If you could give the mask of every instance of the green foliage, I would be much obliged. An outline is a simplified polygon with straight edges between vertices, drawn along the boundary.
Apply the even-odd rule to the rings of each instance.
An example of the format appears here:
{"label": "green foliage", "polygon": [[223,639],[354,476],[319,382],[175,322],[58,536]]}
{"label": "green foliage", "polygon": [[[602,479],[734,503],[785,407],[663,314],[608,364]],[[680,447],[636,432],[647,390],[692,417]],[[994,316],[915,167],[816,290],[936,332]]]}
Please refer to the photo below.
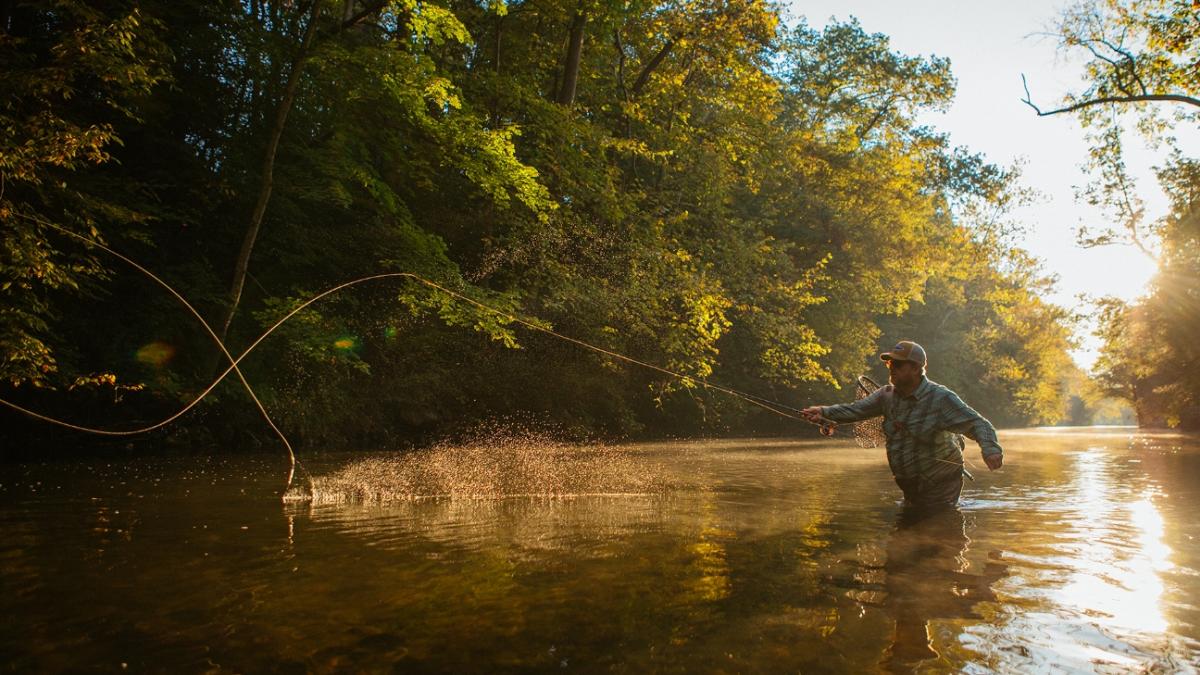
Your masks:
{"label": "green foliage", "polygon": [[789,115],[795,124],[818,131],[831,141],[854,144],[885,140],[889,136],[909,136],[922,133],[913,119],[919,110],[946,110],[954,93],[955,85],[948,59],[913,57],[891,51],[887,35],[865,33],[856,19],[846,23],[832,23],[819,33],[802,23],[789,33],[786,45],[792,67],[784,76],[790,95]]}
{"label": "green foliage", "polygon": [[[989,419],[1003,425],[1054,424],[1063,418],[1068,392],[1063,380],[1074,366],[1067,353],[1072,344],[1071,332],[1072,318],[1063,309],[1042,301],[1040,289],[1049,283],[1020,251],[991,248],[977,242],[966,242],[946,274],[933,277],[926,284],[923,300],[900,317],[880,319],[885,335],[892,342],[917,336],[930,336],[922,342],[930,355],[930,376],[960,393],[968,401],[987,401]],[[1016,259],[1008,271],[1000,263],[1003,258]]]}
{"label": "green foliage", "polygon": [[158,36],[159,24],[137,11],[105,13],[88,3],[61,0],[51,3],[7,3],[2,16],[7,27],[0,34],[0,127],[0,345],[5,357],[0,362],[0,380],[15,384],[51,385],[58,364],[50,344],[51,325],[63,292],[79,292],[81,285],[104,275],[103,268],[88,252],[60,233],[62,229],[97,237],[99,228],[110,224],[135,225],[144,215],[88,172],[112,159],[112,150],[122,142],[114,125],[133,116],[132,102],[166,77],[160,63],[166,51]]}
{"label": "green foliage", "polygon": [[[830,396],[872,361],[881,337],[899,334],[923,341],[974,405],[1011,424],[1050,421],[1062,408],[1069,316],[1038,299],[1047,282],[1009,241],[1012,229],[997,216],[1022,197],[1014,176],[916,124],[920,112],[949,106],[955,85],[947,60],[903,55],[856,23],[786,29],[774,3],[713,0],[396,1],[377,6],[363,2],[321,4],[313,25],[306,9],[285,2],[139,3],[134,20],[79,13],[76,40],[97,44],[91,58],[4,36],[14,92],[1,166],[9,186],[3,206],[123,243],[216,317],[263,177],[263,155],[292,68],[300,79],[274,159],[274,185],[229,341],[233,353],[311,294],[349,279],[386,271],[416,273],[476,302],[405,279],[359,285],[300,312],[243,364],[247,375],[286,428],[313,442],[347,444],[434,432],[494,415],[536,415],[571,429],[612,433],[689,433],[770,428],[782,422],[701,386],[708,380],[793,403]],[[121,272],[85,303],[53,298],[48,287],[75,288],[107,271],[85,249],[25,220],[5,241],[4,293],[25,283],[29,291],[0,321],[9,358],[3,375],[12,383],[40,382],[62,352],[80,363],[65,378],[100,369],[147,382],[160,396],[185,396],[207,384],[211,346],[185,317]],[[597,354],[521,326],[512,316],[685,375],[683,380]],[[85,101],[38,89],[54,53],[66,59],[60,80],[90,92]],[[213,404],[223,416],[241,415],[242,393],[227,385]],[[171,346],[152,365],[131,355],[150,343]],[[19,10],[40,22],[58,14],[29,4]],[[316,29],[307,52],[300,45],[309,25]],[[64,122],[39,128],[38,114]],[[73,344],[80,334],[111,335]],[[153,37],[170,34],[170,51]]]}

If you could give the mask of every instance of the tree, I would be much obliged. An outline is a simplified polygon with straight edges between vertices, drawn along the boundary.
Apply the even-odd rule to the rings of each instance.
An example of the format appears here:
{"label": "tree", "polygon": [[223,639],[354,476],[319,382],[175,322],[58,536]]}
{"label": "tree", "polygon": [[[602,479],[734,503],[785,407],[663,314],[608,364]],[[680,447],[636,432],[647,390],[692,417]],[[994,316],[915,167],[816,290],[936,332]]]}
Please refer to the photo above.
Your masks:
{"label": "tree", "polygon": [[1200,306],[1193,297],[1194,277],[1188,276],[1200,267],[1193,225],[1200,174],[1195,169],[1195,161],[1174,151],[1159,172],[1159,183],[1172,198],[1171,213],[1160,222],[1146,223],[1136,184],[1127,173],[1123,157],[1126,111],[1136,119],[1138,131],[1154,145],[1173,147],[1172,129],[1177,125],[1194,125],[1200,117],[1200,10],[1194,3],[1169,0],[1098,0],[1069,7],[1063,14],[1056,31],[1061,48],[1086,55],[1085,74],[1087,85],[1083,91],[1066,95],[1061,106],[1045,112],[1032,102],[1027,89],[1025,100],[1039,115],[1072,114],[1091,132],[1092,147],[1090,165],[1094,178],[1083,194],[1092,204],[1103,207],[1118,224],[1078,234],[1084,245],[1132,244],[1159,263],[1159,271],[1146,298],[1129,304],[1107,299],[1100,301],[1100,323],[1096,333],[1106,344],[1099,378],[1108,391],[1132,401],[1142,425],[1200,426],[1200,390],[1184,372],[1198,362],[1192,337],[1200,326]]}
{"label": "tree", "polygon": [[90,284],[106,276],[106,265],[64,232],[96,237],[113,226],[134,227],[148,218],[129,190],[98,177],[94,169],[109,162],[122,141],[116,126],[135,117],[135,102],[165,80],[165,47],[160,40],[160,26],[135,8],[127,11],[97,9],[90,3],[62,0],[47,8],[40,3],[5,3],[0,9],[0,87],[6,92],[0,107],[0,297],[0,347],[5,355],[0,365],[0,379],[15,385],[51,386],[62,352],[54,347],[52,325],[64,293],[86,293]]}
{"label": "tree", "polygon": [[[1014,198],[1008,174],[917,123],[921,111],[948,105],[955,83],[945,59],[903,55],[852,21],[819,31],[785,28],[776,3],[715,0],[362,1],[185,3],[143,0],[137,4],[152,32],[173,36],[157,61],[173,86],[142,89],[118,116],[92,100],[56,99],[39,105],[85,126],[112,120],[111,161],[78,165],[71,186],[111,187],[98,229],[228,326],[228,344],[244,345],[318,290],[385,271],[418,275],[454,293],[391,277],[353,286],[297,313],[239,366],[282,428],[302,443],[367,446],[440,434],[498,415],[549,420],[571,433],[644,434],[795,430],[794,422],[705,386],[720,383],[791,405],[834,394],[902,323],[960,341],[955,373],[972,382],[1013,424],[1048,418],[1059,391],[1042,385],[1063,358],[1065,316],[1036,300],[1045,282],[984,212]],[[83,301],[50,297],[41,312],[46,335],[72,344],[78,364],[94,364],[146,387],[140,394],[87,408],[104,419],[151,418],[209,386],[212,344],[168,302],[145,293],[140,278],[119,273]],[[222,386],[204,401],[223,424],[203,432],[224,436],[232,448],[256,442],[241,390]],[[45,193],[42,213],[79,214],[70,192]],[[568,341],[578,340],[658,367],[644,368]],[[49,48],[29,45],[11,53],[42,64]],[[49,255],[66,257],[79,251],[47,238]],[[516,328],[516,316],[569,338]],[[12,207],[29,208],[29,190]],[[67,406],[66,395],[40,401]],[[44,21],[54,10],[29,9]],[[1000,354],[1006,368],[988,372]]]}
{"label": "tree", "polygon": [[291,60],[286,79],[267,133],[267,141],[263,156],[259,190],[235,264],[226,313],[219,325],[218,336],[224,341],[241,299],[250,260],[274,185],[274,168],[280,140],[295,99],[304,67],[309,57],[321,12],[322,4],[319,0],[312,0],[295,55]]}
{"label": "tree", "polygon": [[[1200,59],[1200,9],[1185,0],[1090,0],[1069,6],[1064,10],[1053,34],[1063,49],[1087,52],[1090,57],[1085,66],[1085,76],[1088,86],[1081,92],[1067,94],[1059,107],[1044,111],[1032,102],[1027,89],[1025,101],[1041,116],[1078,112],[1085,122],[1104,117],[1104,106],[1162,102],[1182,104],[1188,108],[1176,113],[1181,121],[1198,118],[1200,105],[1200,75],[1195,66]],[[1156,110],[1143,108],[1146,123],[1155,124]]]}
{"label": "tree", "polygon": [[1040,116],[1073,114],[1090,133],[1092,147],[1089,168],[1097,179],[1083,192],[1089,202],[1104,209],[1119,225],[1079,233],[1083,245],[1131,244],[1153,259],[1151,240],[1155,232],[1147,230],[1135,182],[1128,176],[1123,159],[1122,138],[1123,111],[1134,113],[1139,130],[1153,143],[1170,143],[1169,130],[1174,124],[1195,124],[1200,118],[1200,71],[1195,66],[1200,60],[1200,12],[1193,4],[1179,0],[1091,0],[1066,7],[1052,33],[1063,51],[1085,54],[1084,78],[1087,85],[1082,91],[1066,93],[1060,106],[1046,111],[1033,102],[1027,84],[1024,101]]}

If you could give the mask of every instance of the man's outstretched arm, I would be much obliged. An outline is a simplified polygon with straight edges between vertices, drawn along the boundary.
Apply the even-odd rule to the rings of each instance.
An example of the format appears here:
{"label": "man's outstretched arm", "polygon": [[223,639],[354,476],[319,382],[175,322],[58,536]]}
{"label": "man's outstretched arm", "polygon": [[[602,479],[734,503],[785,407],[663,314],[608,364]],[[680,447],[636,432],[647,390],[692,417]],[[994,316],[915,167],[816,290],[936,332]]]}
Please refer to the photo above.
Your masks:
{"label": "man's outstretched arm", "polygon": [[999,468],[1003,462],[1003,451],[999,443],[994,426],[984,417],[966,404],[955,393],[949,393],[945,400],[944,407],[941,412],[943,416],[943,426],[946,430],[965,435],[979,444],[985,462],[991,470]]}
{"label": "man's outstretched arm", "polygon": [[868,396],[853,403],[827,406],[813,406],[806,408],[802,411],[806,418],[816,422],[820,418],[841,423],[855,422],[883,415],[883,401],[887,393],[884,389],[879,389]]}

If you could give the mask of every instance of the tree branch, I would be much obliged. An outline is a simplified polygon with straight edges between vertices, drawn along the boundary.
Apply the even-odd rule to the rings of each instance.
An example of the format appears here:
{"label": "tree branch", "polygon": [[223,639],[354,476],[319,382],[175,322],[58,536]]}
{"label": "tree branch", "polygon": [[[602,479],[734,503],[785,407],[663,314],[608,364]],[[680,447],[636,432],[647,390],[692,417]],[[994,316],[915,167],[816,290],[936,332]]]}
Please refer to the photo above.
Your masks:
{"label": "tree branch", "polygon": [[894,96],[888,98],[876,112],[870,121],[865,125],[861,127],[856,131],[856,135],[859,140],[863,140],[870,132],[883,118],[890,110],[895,100]]}
{"label": "tree branch", "polygon": [[642,69],[638,75],[631,89],[631,95],[635,97],[639,96],[642,90],[647,83],[651,74],[661,63],[667,56],[678,40],[682,38],[685,34],[680,35],[669,39]]}
{"label": "tree branch", "polygon": [[341,22],[338,27],[338,32],[348,29],[352,27],[367,17],[380,11],[389,4],[389,0],[383,0],[367,4],[366,8]]}
{"label": "tree branch", "polygon": [[1038,116],[1048,116],[1071,112],[1092,106],[1110,103],[1168,102],[1182,103],[1194,106],[1200,107],[1200,98],[1193,97],[1180,94],[1152,94],[1121,96],[1108,96],[1085,100],[1057,109],[1045,111],[1032,102],[1025,76],[1022,76],[1026,97],[1020,100],[1035,111]]}
{"label": "tree branch", "polygon": [[1125,211],[1126,225],[1131,243],[1152,261],[1157,261],[1157,257],[1144,242],[1140,234],[1139,225],[1144,210],[1135,206],[1134,199],[1130,192],[1130,186],[1124,171],[1118,169],[1116,176],[1121,192],[1121,205]]}
{"label": "tree branch", "polygon": [[[1083,42],[1084,46],[1097,58],[1104,61],[1112,66],[1115,76],[1118,80],[1118,88],[1127,95],[1136,95],[1121,80],[1122,71],[1126,72],[1128,78],[1137,85],[1141,95],[1149,95],[1149,91],[1138,72],[1136,57],[1128,50],[1118,45],[1123,44],[1124,36],[1120,40],[1117,45],[1102,37],[1094,38]],[[1120,62],[1106,57],[1099,53],[1091,44],[1098,43],[1122,58]]]}
{"label": "tree branch", "polygon": [[618,89],[624,101],[629,102],[629,94],[625,84],[625,66],[626,56],[624,46],[620,36],[619,28],[613,30],[614,45],[618,54],[616,77]]}

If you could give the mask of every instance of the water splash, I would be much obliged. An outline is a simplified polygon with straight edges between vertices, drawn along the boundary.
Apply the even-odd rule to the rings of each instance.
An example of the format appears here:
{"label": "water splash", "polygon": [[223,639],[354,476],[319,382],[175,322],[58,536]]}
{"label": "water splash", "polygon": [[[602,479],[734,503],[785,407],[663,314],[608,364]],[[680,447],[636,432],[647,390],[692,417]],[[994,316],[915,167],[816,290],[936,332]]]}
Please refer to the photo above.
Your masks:
{"label": "water splash", "polygon": [[434,499],[492,500],[514,498],[553,498],[653,496],[697,487],[675,478],[633,448],[602,444],[572,444],[542,433],[501,429],[463,442],[446,442],[415,451],[357,460],[330,474],[313,478],[312,486],[296,487],[284,494],[284,501],[319,504],[372,503]]}

